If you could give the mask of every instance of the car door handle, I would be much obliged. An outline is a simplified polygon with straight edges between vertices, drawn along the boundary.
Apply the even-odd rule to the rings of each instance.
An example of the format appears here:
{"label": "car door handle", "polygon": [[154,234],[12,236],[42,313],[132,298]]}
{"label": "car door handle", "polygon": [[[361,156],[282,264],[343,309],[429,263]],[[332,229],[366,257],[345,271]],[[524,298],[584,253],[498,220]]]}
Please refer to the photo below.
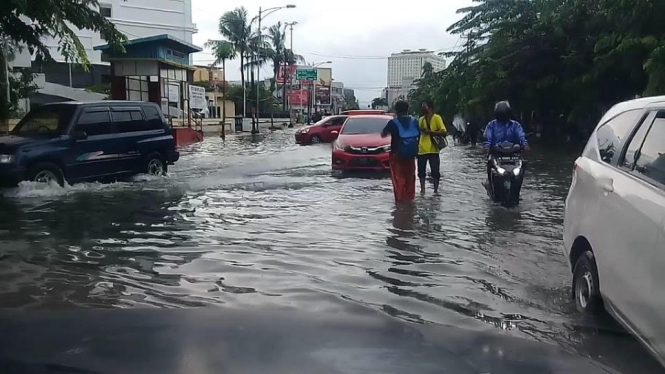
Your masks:
{"label": "car door handle", "polygon": [[614,192],[613,180],[611,179],[600,180],[599,182],[602,189],[605,193],[610,193]]}

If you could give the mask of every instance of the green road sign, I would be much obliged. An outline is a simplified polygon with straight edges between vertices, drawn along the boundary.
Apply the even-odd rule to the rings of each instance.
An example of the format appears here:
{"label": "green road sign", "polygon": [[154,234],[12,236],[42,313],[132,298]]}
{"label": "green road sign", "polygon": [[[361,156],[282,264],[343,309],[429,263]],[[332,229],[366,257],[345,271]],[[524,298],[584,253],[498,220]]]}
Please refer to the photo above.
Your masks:
{"label": "green road sign", "polygon": [[296,80],[303,81],[314,81],[318,80],[317,69],[297,69],[296,72]]}

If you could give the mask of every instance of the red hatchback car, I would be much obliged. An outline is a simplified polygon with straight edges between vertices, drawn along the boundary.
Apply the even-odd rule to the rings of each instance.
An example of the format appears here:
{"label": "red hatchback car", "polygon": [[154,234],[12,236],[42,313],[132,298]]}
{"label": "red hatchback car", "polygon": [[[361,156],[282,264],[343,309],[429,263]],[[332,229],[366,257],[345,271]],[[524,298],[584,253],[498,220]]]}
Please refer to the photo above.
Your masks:
{"label": "red hatchback car", "polygon": [[348,116],[346,115],[335,115],[324,118],[320,121],[312,125],[304,127],[295,133],[295,139],[297,144],[305,145],[308,144],[329,143],[335,141],[344,122]]}
{"label": "red hatchback car", "polygon": [[382,138],[380,134],[387,124],[394,117],[390,115],[360,115],[349,117],[341,129],[338,139],[333,143],[332,158],[332,169],[343,171],[366,170],[386,171],[390,169],[389,156],[391,140],[390,136]]}

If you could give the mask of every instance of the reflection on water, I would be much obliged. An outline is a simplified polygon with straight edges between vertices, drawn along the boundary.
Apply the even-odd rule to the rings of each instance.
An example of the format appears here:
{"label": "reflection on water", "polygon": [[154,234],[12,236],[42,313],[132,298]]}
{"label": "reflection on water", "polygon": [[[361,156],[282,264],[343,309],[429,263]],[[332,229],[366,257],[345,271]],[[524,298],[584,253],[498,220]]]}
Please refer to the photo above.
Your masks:
{"label": "reflection on water", "polygon": [[[480,149],[452,146],[442,153],[443,196],[419,196],[414,204],[394,206],[389,178],[375,176],[342,178],[330,174],[330,145],[300,147],[294,144],[292,130],[268,134],[220,139],[215,137],[184,150],[181,160],[166,178],[139,178],[131,183],[85,184],[59,189],[27,184],[0,193],[0,307],[46,309],[80,307],[186,307],[228,305],[241,307],[282,306],[333,312],[350,303],[375,308],[397,318],[420,323],[435,323],[511,334],[558,344],[594,356],[613,357],[612,348],[598,349],[598,331],[577,317],[570,299],[570,274],[560,252],[563,205],[574,155],[533,153],[523,193],[524,202],[518,208],[507,209],[491,205],[481,184],[484,177],[484,160]],[[602,334],[600,340],[632,347],[637,345],[623,335]],[[631,352],[643,362],[651,362],[638,347]],[[596,343],[591,350],[587,343],[591,338]]]}

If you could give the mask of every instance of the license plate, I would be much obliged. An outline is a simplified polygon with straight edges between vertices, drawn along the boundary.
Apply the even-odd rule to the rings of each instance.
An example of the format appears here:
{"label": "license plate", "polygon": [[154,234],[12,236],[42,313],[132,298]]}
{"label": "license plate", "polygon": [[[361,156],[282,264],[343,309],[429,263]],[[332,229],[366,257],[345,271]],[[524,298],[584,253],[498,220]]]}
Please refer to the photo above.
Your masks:
{"label": "license plate", "polygon": [[372,161],[371,160],[370,158],[363,157],[365,158],[358,158],[356,159],[359,164],[363,164],[364,165],[368,164]]}
{"label": "license plate", "polygon": [[511,186],[511,182],[509,181],[505,181],[504,184],[504,188],[508,190],[510,190]]}

